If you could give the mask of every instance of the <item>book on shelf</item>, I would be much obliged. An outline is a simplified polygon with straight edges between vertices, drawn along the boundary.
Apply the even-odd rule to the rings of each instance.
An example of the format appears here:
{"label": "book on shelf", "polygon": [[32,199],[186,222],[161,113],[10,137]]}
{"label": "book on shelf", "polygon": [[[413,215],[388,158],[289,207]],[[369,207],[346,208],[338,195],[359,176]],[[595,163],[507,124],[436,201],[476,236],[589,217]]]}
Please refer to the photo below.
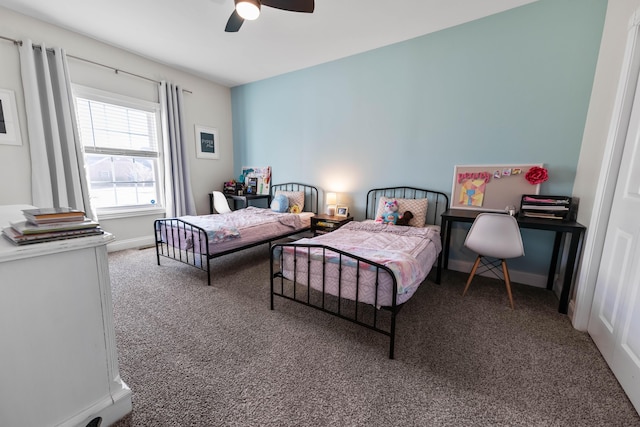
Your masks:
{"label": "book on shelf", "polygon": [[56,231],[44,233],[32,234],[24,234],[20,233],[12,227],[5,227],[3,230],[3,235],[8,239],[17,245],[21,245],[60,240],[103,234],[103,230],[99,227],[95,227],[86,229],[60,231]]}
{"label": "book on shelf", "polygon": [[563,196],[542,196],[524,195],[522,198],[522,202],[537,203],[548,205],[569,205],[571,202],[571,198]]}
{"label": "book on shelf", "polygon": [[76,209],[65,207],[60,207],[58,208],[45,208],[27,209],[22,211],[26,219],[35,223],[57,222],[72,221],[83,221],[85,217],[85,212]]}
{"label": "book on shelf", "polygon": [[530,212],[525,212],[524,211],[523,216],[533,218],[554,219],[564,219],[564,216],[559,216],[555,214],[550,213]]}
{"label": "book on shelf", "polygon": [[531,210],[556,211],[568,211],[569,207],[562,205],[533,205],[523,204],[520,209]]}
{"label": "book on shelf", "polygon": [[95,228],[99,226],[98,222],[85,217],[83,221],[69,221],[45,223],[38,224],[27,221],[11,222],[9,225],[21,234],[38,234],[57,231],[64,231],[86,229]]}

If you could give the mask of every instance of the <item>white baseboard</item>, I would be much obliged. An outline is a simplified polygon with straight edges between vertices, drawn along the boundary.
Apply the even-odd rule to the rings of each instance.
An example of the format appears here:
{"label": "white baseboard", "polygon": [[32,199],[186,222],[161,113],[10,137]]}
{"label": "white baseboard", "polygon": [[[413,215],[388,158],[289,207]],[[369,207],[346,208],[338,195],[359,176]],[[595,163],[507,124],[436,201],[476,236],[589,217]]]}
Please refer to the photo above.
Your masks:
{"label": "white baseboard", "polygon": [[108,252],[112,252],[117,251],[128,249],[136,249],[153,246],[155,245],[154,235],[150,236],[142,237],[132,239],[122,240],[118,240],[116,235],[116,240],[113,242],[108,244],[107,247]]}
{"label": "white baseboard", "polygon": [[[541,288],[546,288],[547,280],[547,276],[514,270],[509,267],[509,274],[512,282],[515,282]],[[449,260],[448,269],[468,273],[470,272],[473,264],[472,262],[457,260]],[[482,276],[491,277],[495,277],[491,272],[486,272],[482,274]]]}

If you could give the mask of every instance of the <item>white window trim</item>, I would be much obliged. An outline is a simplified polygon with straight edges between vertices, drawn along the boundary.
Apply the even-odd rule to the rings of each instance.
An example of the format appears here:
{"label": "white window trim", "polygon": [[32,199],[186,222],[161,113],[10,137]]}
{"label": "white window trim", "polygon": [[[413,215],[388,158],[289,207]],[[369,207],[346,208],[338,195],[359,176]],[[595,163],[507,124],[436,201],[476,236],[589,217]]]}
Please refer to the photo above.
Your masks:
{"label": "white window trim", "polygon": [[81,97],[89,97],[98,101],[120,105],[130,108],[142,109],[156,113],[161,112],[160,103],[138,99],[124,95],[117,94],[98,89],[93,88],[76,84],[72,84],[74,96]]}
{"label": "white window trim", "polygon": [[110,219],[157,214],[166,212],[164,196],[164,138],[162,119],[162,112],[160,103],[139,99],[94,88],[77,84],[72,84],[72,92],[74,99],[74,103],[76,97],[87,98],[101,102],[119,105],[124,107],[148,111],[158,115],[157,127],[156,131],[158,136],[158,180],[159,200],[160,204],[155,206],[130,206],[103,208],[96,208],[96,212],[100,218]]}

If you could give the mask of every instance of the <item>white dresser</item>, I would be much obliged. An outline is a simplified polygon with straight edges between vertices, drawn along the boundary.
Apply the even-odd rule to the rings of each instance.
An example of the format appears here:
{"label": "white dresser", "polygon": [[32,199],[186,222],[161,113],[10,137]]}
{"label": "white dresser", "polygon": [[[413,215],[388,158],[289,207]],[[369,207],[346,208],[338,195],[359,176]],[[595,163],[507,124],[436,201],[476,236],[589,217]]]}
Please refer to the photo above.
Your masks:
{"label": "white dresser", "polygon": [[[132,410],[131,391],[119,376],[113,317],[113,313],[106,244],[115,239],[111,234],[18,246],[0,236],[0,426],[17,426],[21,427],[109,425],[128,414]],[[0,229],[11,221],[23,219],[21,210],[32,206],[0,206]]]}

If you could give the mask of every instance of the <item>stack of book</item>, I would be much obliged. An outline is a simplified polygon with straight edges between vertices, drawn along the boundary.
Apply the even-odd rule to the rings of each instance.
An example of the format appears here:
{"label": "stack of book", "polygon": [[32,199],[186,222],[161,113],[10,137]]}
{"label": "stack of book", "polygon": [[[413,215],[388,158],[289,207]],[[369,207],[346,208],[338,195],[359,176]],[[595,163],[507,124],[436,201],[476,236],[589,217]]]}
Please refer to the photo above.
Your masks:
{"label": "stack of book", "polygon": [[41,208],[35,209],[22,210],[26,220],[10,223],[10,227],[3,228],[3,235],[15,244],[20,245],[42,242],[67,239],[86,236],[104,234],[98,222],[90,219],[86,217],[83,211],[67,208]]}
{"label": "stack of book", "polygon": [[533,195],[523,195],[521,200],[520,213],[521,217],[563,220],[575,220],[577,205],[577,199],[565,196]]}

